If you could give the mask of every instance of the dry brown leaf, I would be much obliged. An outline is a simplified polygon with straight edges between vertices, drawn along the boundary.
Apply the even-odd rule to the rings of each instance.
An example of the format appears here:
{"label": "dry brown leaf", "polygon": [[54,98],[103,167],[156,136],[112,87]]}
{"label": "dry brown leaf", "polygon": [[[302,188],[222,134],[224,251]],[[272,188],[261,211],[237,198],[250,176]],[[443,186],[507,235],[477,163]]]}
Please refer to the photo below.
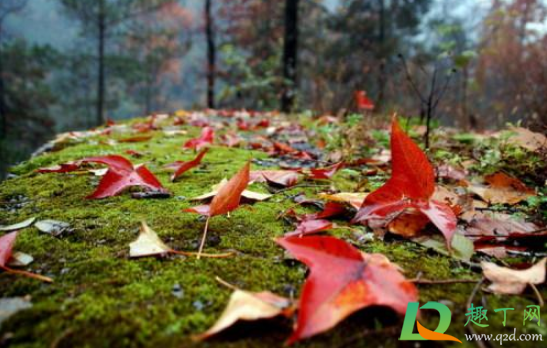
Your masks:
{"label": "dry brown leaf", "polygon": [[476,212],[471,216],[465,216],[469,224],[465,232],[466,235],[481,236],[507,236],[512,233],[525,233],[534,231],[540,229],[537,225],[530,223],[507,214],[499,213],[490,213],[488,214],[480,212]]}
{"label": "dry brown leaf", "polygon": [[545,275],[547,258],[545,258],[526,270],[515,270],[499,266],[493,263],[483,261],[481,264],[485,278],[492,282],[487,288],[489,291],[500,294],[521,294],[525,289],[528,284],[540,284],[545,282]]}
{"label": "dry brown leaf", "polygon": [[510,176],[501,172],[499,172],[485,177],[485,182],[489,185],[484,185],[472,184],[469,188],[469,190],[482,198],[482,199],[491,204],[507,204],[514,205],[532,196],[536,195],[534,190],[530,189],[526,185],[516,178]]}
{"label": "dry brown leaf", "polygon": [[537,151],[543,148],[547,148],[547,138],[544,134],[533,132],[528,129],[520,127],[513,127],[509,129],[516,134],[508,139],[509,142],[527,149],[531,151]]}
{"label": "dry brown leaf", "polygon": [[252,321],[255,320],[272,318],[280,315],[284,315],[288,316],[292,312],[290,300],[267,291],[256,293],[235,289],[231,296],[227,306],[215,324],[210,329],[203,333],[194,337],[195,340],[203,340],[228,328],[240,320]]}
{"label": "dry brown leaf", "polygon": [[331,201],[344,203],[348,203],[355,208],[359,209],[368,193],[359,193],[343,192],[338,193],[334,194],[319,193],[319,197],[326,200]]}

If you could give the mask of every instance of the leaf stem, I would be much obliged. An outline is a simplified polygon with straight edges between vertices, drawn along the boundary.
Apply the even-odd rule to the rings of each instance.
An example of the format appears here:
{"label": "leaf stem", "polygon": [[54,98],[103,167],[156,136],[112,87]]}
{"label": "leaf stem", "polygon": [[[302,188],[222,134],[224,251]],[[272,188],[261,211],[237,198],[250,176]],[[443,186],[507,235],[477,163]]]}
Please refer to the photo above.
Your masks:
{"label": "leaf stem", "polygon": [[197,255],[197,257],[198,261],[201,257],[204,246],[206,239],[208,229],[209,221],[211,217],[212,216],[208,216],[206,221],[203,234],[199,248]]}
{"label": "leaf stem", "polygon": [[[201,257],[210,258],[226,258],[234,255],[236,253],[232,251],[229,252],[216,254],[201,253],[200,255]],[[173,249],[169,251],[171,253],[178,254],[186,256],[195,256],[199,254],[196,252],[192,252],[173,250]]]}
{"label": "leaf stem", "polygon": [[14,269],[4,266],[0,266],[0,268],[7,272],[7,273],[16,274],[39,280],[50,283],[54,282],[51,278],[40,275],[34,273],[21,270],[18,270]]}

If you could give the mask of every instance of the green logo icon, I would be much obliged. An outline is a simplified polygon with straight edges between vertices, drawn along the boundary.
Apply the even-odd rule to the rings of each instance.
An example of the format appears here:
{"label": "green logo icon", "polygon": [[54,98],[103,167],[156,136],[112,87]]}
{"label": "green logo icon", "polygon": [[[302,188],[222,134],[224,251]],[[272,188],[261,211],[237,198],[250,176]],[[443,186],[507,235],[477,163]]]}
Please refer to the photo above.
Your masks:
{"label": "green logo icon", "polygon": [[[444,334],[449,327],[451,322],[451,311],[447,306],[441,303],[431,301],[419,308],[419,302],[408,302],[407,309],[402,330],[399,340],[426,340],[445,341],[445,340],[461,342],[460,340],[450,335]],[[438,327],[433,331],[430,330],[421,325],[417,319],[418,309],[432,309],[438,312],[440,316]],[[414,325],[416,321],[418,333],[413,333]]]}

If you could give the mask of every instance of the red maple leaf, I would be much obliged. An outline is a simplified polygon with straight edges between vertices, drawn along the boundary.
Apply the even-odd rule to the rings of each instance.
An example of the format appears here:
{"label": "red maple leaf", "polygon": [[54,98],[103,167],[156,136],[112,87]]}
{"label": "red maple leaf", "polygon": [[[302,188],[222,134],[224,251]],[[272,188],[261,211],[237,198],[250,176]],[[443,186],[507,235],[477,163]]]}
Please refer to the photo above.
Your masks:
{"label": "red maple leaf", "polygon": [[122,192],[125,188],[133,186],[140,186],[153,191],[167,192],[155,176],[143,165],[134,166],[130,161],[123,157],[118,155],[109,155],[105,156],[84,158],[81,162],[101,163],[106,165],[110,168],[103,177],[94,193],[85,198],[96,199],[104,198],[116,195]]}
{"label": "red maple leaf", "polygon": [[371,99],[368,98],[365,91],[361,90],[360,91],[356,91],[354,94],[354,98],[358,109],[369,110],[373,110],[374,108],[374,104]]}
{"label": "red maple leaf", "polygon": [[43,167],[36,170],[36,172],[43,173],[64,173],[71,172],[75,171],[79,169],[81,163],[78,161],[70,161],[72,162],[68,162],[59,164],[49,167]]}
{"label": "red maple leaf", "polygon": [[165,166],[169,168],[175,169],[174,173],[171,177],[171,181],[173,181],[187,171],[199,165],[202,159],[209,149],[207,147],[199,152],[197,156],[193,160],[187,161],[178,161]]}
{"label": "red maple leaf", "polygon": [[313,179],[330,179],[337,172],[344,167],[344,162],[339,162],[335,164],[328,167],[322,168],[311,168],[310,171],[311,172],[309,176]]}
{"label": "red maple leaf", "polygon": [[322,219],[306,219],[299,222],[295,230],[291,232],[285,234],[286,237],[291,236],[300,236],[317,233],[333,228],[333,223],[330,221]]}
{"label": "red maple leaf", "polygon": [[288,170],[262,170],[258,171],[252,171],[250,174],[250,182],[268,182],[277,185],[287,187],[294,186],[298,182],[299,176],[296,171]]}
{"label": "red maple leaf", "polygon": [[405,134],[394,117],[392,122],[391,143],[392,165],[392,174],[390,179],[381,187],[367,196],[364,201],[361,208],[357,213],[353,221],[358,222],[377,217],[383,218],[392,214],[397,214],[408,208],[414,208],[425,214],[434,225],[440,230],[447,240],[447,246],[450,247],[451,241],[456,228],[457,219],[452,210],[449,206],[431,199],[435,189],[435,178],[433,168],[424,152]]}
{"label": "red maple leaf", "polygon": [[208,146],[213,143],[214,137],[214,132],[213,128],[209,127],[205,127],[202,131],[200,137],[198,138],[191,139],[186,142],[183,147],[185,148],[198,150],[198,151],[202,148]]}
{"label": "red maple leaf", "polygon": [[310,273],[304,285],[299,302],[300,307],[296,326],[292,335],[288,340],[288,344],[314,335],[329,330],[351,314],[366,307],[374,305],[387,306],[403,316],[406,310],[407,303],[417,301],[418,292],[414,285],[406,280],[394,265],[381,254],[365,254],[343,241],[333,237],[312,236],[308,237],[291,237],[279,238],[275,241],[286,249],[296,258],[307,265],[310,269]]}

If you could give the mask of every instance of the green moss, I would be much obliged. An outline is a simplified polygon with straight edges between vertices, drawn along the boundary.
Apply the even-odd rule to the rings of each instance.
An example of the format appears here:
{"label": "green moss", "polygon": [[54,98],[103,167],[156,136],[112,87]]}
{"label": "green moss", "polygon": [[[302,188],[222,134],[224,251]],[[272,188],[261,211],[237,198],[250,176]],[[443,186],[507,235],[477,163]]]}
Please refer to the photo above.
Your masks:
{"label": "green moss", "polygon": [[[22,230],[15,249],[32,254],[36,260],[27,269],[55,278],[54,284],[44,284],[34,280],[0,273],[0,290],[3,296],[32,295],[33,308],[18,313],[5,322],[0,329],[0,336],[11,332],[10,347],[46,347],[54,344],[58,347],[178,347],[191,345],[191,335],[204,331],[217,320],[231,292],[214,281],[217,276],[251,291],[270,290],[285,296],[297,296],[305,277],[305,269],[301,264],[283,261],[283,251],[271,240],[292,228],[276,216],[293,204],[289,197],[302,191],[310,197],[326,188],[321,186],[296,188],[277,194],[270,200],[242,207],[230,215],[212,218],[206,252],[238,251],[235,257],[224,259],[197,259],[172,256],[161,258],[128,259],[128,244],[137,237],[139,221],[145,219],[166,243],[179,250],[195,250],[205,223],[196,215],[183,213],[182,209],[195,205],[188,198],[210,191],[210,186],[233,175],[248,159],[266,157],[262,152],[214,147],[206,156],[201,167],[185,174],[175,183],[168,182],[169,174],[161,168],[167,163],[194,158],[194,153],[181,151],[181,143],[200,133],[198,128],[189,128],[186,136],[165,137],[158,131],[149,142],[102,145],[105,136],[97,136],[55,152],[39,156],[17,166],[13,171],[18,176],[0,184],[0,222],[10,224],[34,216],[40,219],[54,219],[69,222],[74,231],[57,238],[40,233],[33,227]],[[132,162],[146,164],[174,195],[168,199],[144,200],[132,199],[128,193],[103,200],[85,200],[94,189],[99,179],[88,174],[37,174],[34,169],[91,156],[120,153],[129,149],[143,152],[143,157]],[[398,240],[387,242],[376,240],[364,243],[356,241],[354,234],[346,229],[335,229],[332,234],[348,240],[367,252],[382,253],[402,267],[410,279],[421,273],[424,278],[439,279],[478,277],[469,268],[446,257],[432,253],[410,242]],[[370,309],[352,317],[337,328],[298,345],[310,347],[398,345],[400,322],[381,311]],[[277,347],[290,334],[290,323],[267,323],[254,331],[244,330],[234,337],[226,336],[199,344],[204,347]],[[450,333],[462,338],[465,304],[474,284],[420,285],[420,302],[450,300],[454,315]],[[509,305],[520,308],[533,302],[533,297],[488,297],[490,305]],[[354,175],[342,172],[336,175],[333,186],[342,191],[355,191],[358,182]],[[397,325],[386,334],[362,334],[363,327],[388,327]],[[368,190],[377,187],[386,177],[371,178]],[[435,327],[435,317],[425,314],[425,326]],[[492,320],[490,332],[502,332],[503,328]],[[518,318],[511,318],[507,326],[520,327]],[[254,184],[251,189],[266,192],[265,186]],[[178,285],[182,290],[176,297],[171,290]],[[297,208],[302,212],[312,208]]]}

